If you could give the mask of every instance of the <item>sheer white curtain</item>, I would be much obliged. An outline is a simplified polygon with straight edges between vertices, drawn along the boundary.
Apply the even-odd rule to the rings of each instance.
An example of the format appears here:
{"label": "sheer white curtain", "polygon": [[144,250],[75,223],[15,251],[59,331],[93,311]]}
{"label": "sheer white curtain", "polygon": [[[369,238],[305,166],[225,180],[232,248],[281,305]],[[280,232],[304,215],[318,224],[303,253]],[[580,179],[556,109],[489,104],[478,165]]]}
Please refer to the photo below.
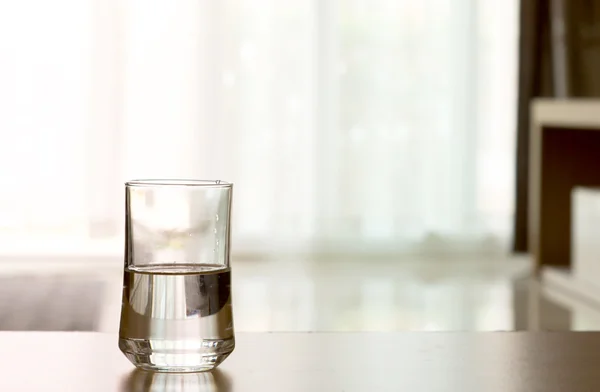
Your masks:
{"label": "sheer white curtain", "polygon": [[329,251],[393,251],[500,247],[509,237],[512,212],[518,22],[518,0],[499,1],[457,0],[284,0],[26,0],[0,3],[0,238],[63,238],[83,240],[118,237],[122,226],[122,180],[137,177],[190,177],[226,179],[235,182],[234,244],[238,251],[300,250]]}

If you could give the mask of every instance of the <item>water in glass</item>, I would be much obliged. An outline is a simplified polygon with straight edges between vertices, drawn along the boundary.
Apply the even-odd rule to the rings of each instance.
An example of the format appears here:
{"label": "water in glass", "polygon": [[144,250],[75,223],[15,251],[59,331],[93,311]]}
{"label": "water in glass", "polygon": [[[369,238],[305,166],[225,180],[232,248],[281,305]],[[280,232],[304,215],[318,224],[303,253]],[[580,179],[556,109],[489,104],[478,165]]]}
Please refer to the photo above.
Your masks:
{"label": "water in glass", "polygon": [[229,267],[203,264],[171,264],[140,267],[126,267],[124,274],[123,297],[119,346],[128,358],[139,367],[151,370],[182,372],[189,371],[210,370],[223,361],[234,348],[234,340],[231,298],[231,273]]}

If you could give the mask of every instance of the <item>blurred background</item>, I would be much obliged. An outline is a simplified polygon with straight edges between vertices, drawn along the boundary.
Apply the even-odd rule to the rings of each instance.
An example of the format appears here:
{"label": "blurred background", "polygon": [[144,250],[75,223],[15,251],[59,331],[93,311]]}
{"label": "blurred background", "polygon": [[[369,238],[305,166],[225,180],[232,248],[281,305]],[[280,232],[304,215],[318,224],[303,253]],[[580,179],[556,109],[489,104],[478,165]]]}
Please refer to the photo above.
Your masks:
{"label": "blurred background", "polygon": [[[0,329],[117,331],[120,301],[124,215],[124,181],[135,178],[185,178],[224,179],[235,183],[233,234],[234,307],[237,330],[454,330],[593,329],[600,326],[600,315],[591,296],[573,295],[573,276],[571,204],[543,199],[537,178],[576,178],[572,171],[557,170],[561,150],[545,154],[538,169],[532,134],[550,125],[564,129],[555,145],[569,144],[569,153],[583,157],[575,145],[594,146],[589,140],[572,137],[600,128],[600,108],[592,98],[600,93],[597,73],[600,9],[593,1],[539,0],[372,0],[282,1],[268,0],[157,0],[28,0],[0,5],[0,280]],[[584,194],[582,217],[598,216],[598,194],[593,188],[577,189]],[[563,248],[546,250],[543,242],[562,243],[541,228],[562,227]],[[588,151],[587,172],[595,171],[599,149]],[[599,185],[588,179],[567,185],[569,198],[573,187]],[[559,218],[537,218],[560,209]],[[584,295],[597,289],[588,280]],[[543,254],[557,255],[545,264]]]}

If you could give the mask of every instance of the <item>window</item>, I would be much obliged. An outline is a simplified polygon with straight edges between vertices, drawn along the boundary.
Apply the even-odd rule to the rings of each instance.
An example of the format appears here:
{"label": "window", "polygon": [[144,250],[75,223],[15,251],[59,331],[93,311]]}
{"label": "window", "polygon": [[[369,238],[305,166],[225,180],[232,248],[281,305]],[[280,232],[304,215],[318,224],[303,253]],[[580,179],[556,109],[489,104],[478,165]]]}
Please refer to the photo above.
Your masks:
{"label": "window", "polygon": [[0,160],[3,186],[0,195],[0,237],[105,239],[118,238],[122,224],[122,181],[142,177],[193,177],[234,181],[234,244],[237,251],[301,250],[398,251],[475,246],[495,250],[509,238],[512,215],[514,143],[517,74],[518,2],[462,0],[340,0],[320,1],[288,0],[156,1],[128,0],[32,0],[0,5]]}

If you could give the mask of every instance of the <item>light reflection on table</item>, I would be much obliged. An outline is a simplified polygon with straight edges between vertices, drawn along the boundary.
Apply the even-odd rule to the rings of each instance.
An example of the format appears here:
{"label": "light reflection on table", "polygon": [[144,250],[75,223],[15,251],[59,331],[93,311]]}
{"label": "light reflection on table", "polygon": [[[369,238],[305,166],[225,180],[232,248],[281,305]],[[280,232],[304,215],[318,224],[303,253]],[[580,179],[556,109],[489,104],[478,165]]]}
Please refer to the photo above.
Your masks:
{"label": "light reflection on table", "polygon": [[230,392],[232,389],[232,382],[229,376],[218,368],[210,372],[190,373],[161,373],[149,372],[136,369],[129,374],[124,381],[120,392]]}

